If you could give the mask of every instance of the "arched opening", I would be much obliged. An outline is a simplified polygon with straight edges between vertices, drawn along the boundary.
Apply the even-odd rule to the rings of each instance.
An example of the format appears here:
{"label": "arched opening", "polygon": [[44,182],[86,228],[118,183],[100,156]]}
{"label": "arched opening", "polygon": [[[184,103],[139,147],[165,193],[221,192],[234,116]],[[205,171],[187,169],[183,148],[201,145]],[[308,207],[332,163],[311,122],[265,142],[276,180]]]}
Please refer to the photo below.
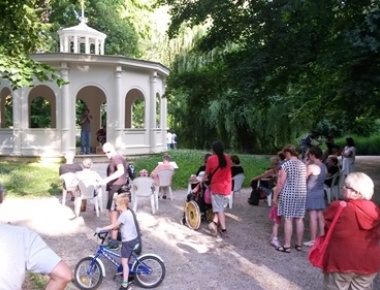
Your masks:
{"label": "arched opening", "polygon": [[12,128],[13,126],[13,98],[11,94],[11,92],[8,88],[5,88],[1,91],[0,96],[0,127],[3,128]]}
{"label": "arched opening", "polygon": [[56,120],[56,99],[55,95],[53,91],[50,87],[43,85],[34,87],[29,94],[28,100],[29,108],[29,128],[56,128],[57,121]]}
{"label": "arched opening", "polygon": [[30,107],[30,123],[29,127],[32,128],[51,128],[51,105],[49,101],[41,96],[39,96],[31,100]]}
{"label": "arched opening", "polygon": [[83,88],[79,91],[77,95],[76,106],[76,147],[81,148],[80,151],[82,150],[81,145],[81,126],[80,122],[86,109],[90,111],[91,120],[90,125],[90,147],[91,153],[96,153],[96,148],[99,144],[96,133],[104,126],[107,128],[106,119],[107,121],[106,106],[107,106],[105,93],[99,88],[95,86],[88,86]]}
{"label": "arched opening", "polygon": [[136,89],[131,89],[127,94],[125,104],[125,128],[145,128],[145,108],[146,104],[144,96],[140,90]]}

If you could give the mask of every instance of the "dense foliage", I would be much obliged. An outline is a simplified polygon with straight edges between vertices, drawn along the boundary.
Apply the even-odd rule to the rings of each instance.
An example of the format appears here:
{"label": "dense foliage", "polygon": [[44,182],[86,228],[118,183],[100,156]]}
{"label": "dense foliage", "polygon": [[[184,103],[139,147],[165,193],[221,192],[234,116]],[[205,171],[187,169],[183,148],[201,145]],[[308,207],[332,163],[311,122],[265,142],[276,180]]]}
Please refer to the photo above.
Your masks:
{"label": "dense foliage", "polygon": [[200,25],[207,28],[206,33],[198,37],[190,52],[179,55],[173,65],[168,88],[169,97],[179,99],[170,110],[177,113],[172,126],[181,136],[182,143],[191,147],[205,146],[205,137],[218,137],[228,146],[249,151],[273,150],[281,144],[292,141],[308,130],[317,129],[322,133],[332,129],[336,135],[351,133],[372,133],[374,128],[363,131],[363,126],[378,117],[380,74],[379,58],[380,38],[380,16],[379,1],[279,0],[232,1],[228,0],[162,0],[158,3],[171,5],[172,20],[169,31],[171,37],[180,37],[184,27],[195,28]]}

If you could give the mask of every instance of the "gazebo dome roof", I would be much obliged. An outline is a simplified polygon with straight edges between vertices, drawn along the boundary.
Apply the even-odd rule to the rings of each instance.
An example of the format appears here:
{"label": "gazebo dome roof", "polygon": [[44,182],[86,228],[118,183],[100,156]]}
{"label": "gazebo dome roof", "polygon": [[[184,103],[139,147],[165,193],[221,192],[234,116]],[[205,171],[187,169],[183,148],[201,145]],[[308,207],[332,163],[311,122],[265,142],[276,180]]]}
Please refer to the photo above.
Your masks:
{"label": "gazebo dome roof", "polygon": [[107,35],[90,27],[84,22],[83,21],[78,24],[78,25],[66,28],[64,28],[58,31],[58,34],[61,35],[65,34],[66,35],[71,34],[85,36],[92,36],[92,37],[96,36],[99,38],[105,39]]}

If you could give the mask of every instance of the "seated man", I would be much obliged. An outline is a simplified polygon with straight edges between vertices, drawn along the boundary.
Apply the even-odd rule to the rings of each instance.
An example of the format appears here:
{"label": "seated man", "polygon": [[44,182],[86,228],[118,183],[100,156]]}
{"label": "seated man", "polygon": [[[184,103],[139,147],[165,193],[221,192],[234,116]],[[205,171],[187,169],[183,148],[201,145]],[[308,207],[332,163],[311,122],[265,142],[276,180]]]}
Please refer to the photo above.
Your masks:
{"label": "seated man", "polygon": [[[65,153],[65,157],[66,163],[59,166],[59,175],[62,176],[63,174],[70,173],[75,173],[82,170],[82,168],[79,164],[75,163],[74,162],[74,153],[70,152]],[[74,186],[74,184],[70,184],[66,185],[64,181],[63,184],[63,189],[66,190],[67,190],[68,187],[70,187]],[[71,200],[72,200],[73,202],[74,198],[73,194],[70,190],[69,192],[72,196]]]}
{"label": "seated man", "polygon": [[[100,185],[102,179],[99,174],[95,171],[91,169],[93,164],[92,160],[89,158],[85,158],[82,163],[83,167],[83,170],[75,173],[76,183],[80,180],[85,181],[85,184],[90,184],[95,186],[94,196],[97,196]],[[85,211],[86,207],[86,200],[82,200],[82,211]]]}
{"label": "seated man", "polygon": [[[169,169],[174,171],[175,168],[174,167],[171,163],[170,165],[171,157],[168,155],[164,155],[162,164],[160,164],[152,171],[151,176],[155,181],[157,185],[158,183],[159,185],[159,178],[158,173],[163,170]],[[163,189],[163,197],[161,198],[165,199],[167,198],[166,193],[167,193],[167,189],[165,186]]]}
{"label": "seated man", "polygon": [[96,132],[97,140],[102,146],[106,143],[106,126],[103,125],[101,129],[100,129]]}
{"label": "seated man", "polygon": [[[22,285],[24,281],[26,270],[35,273],[47,274],[50,279],[45,289],[50,289],[63,290],[72,278],[72,274],[71,270],[65,262],[50,248],[47,245],[38,234],[26,228],[7,224],[0,224],[0,250],[1,254],[0,273],[0,289],[22,289]],[[2,202],[4,193],[0,185],[0,205]]]}

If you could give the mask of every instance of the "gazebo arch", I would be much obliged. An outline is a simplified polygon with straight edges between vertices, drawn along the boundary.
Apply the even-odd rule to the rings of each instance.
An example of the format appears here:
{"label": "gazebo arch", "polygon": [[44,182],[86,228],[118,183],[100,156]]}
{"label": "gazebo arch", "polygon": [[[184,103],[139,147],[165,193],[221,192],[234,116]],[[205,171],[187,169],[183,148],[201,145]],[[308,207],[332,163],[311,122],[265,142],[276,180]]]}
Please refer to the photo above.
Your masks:
{"label": "gazebo arch", "polygon": [[56,113],[56,97],[54,91],[49,87],[45,85],[38,85],[31,90],[28,96],[28,114],[29,118],[28,127],[32,129],[32,114],[36,114],[36,112],[32,112],[32,102],[37,99],[39,98],[43,98],[45,100],[50,103],[50,128],[56,128],[57,126]]}
{"label": "gazebo arch", "polygon": [[[13,98],[11,90],[6,87],[1,90],[0,91],[0,128],[9,128],[13,126]],[[6,121],[9,120],[9,123]]]}

